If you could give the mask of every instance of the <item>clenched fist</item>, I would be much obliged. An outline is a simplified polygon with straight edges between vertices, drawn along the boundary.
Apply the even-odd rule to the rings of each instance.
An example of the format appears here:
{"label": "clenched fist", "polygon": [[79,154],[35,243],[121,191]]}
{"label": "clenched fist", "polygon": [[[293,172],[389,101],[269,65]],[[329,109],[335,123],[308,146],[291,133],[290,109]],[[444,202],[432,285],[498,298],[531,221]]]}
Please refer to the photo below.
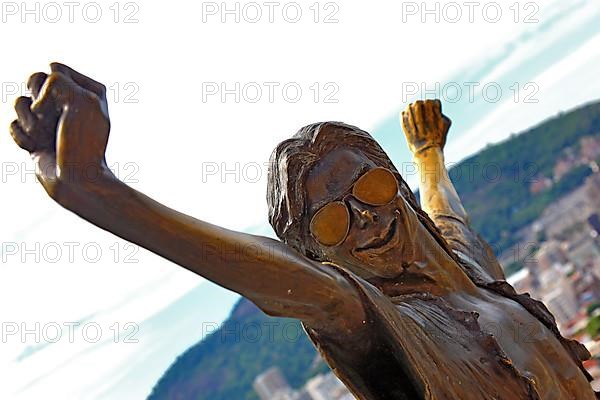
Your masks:
{"label": "clenched fist", "polygon": [[441,103],[439,100],[427,100],[423,101],[418,101],[409,105],[406,110],[402,112],[402,125],[408,142],[409,148],[413,154],[417,154],[428,148],[438,146],[443,149],[451,123],[450,119],[442,114]]}
{"label": "clenched fist", "polygon": [[52,63],[50,74],[39,72],[32,75],[27,82],[33,97],[19,97],[14,104],[18,118],[10,126],[11,135],[18,145],[29,152],[36,163],[36,175],[50,196],[54,198],[58,184],[64,183],[77,185],[106,168],[105,153],[110,127],[105,86],[59,63]]}

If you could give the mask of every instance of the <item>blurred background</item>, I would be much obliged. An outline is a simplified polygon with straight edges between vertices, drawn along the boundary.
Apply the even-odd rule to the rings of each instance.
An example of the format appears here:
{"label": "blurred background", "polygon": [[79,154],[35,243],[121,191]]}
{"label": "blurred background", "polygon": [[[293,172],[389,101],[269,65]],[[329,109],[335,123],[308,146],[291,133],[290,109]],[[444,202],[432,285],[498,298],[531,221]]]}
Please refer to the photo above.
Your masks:
{"label": "blurred background", "polygon": [[[123,181],[168,206],[226,228],[271,236],[265,199],[267,162],[272,148],[306,124],[328,120],[343,121],[373,133],[415,191],[419,182],[399,124],[398,113],[414,99],[441,98],[445,114],[454,120],[445,154],[451,175],[476,228],[490,242],[515,288],[543,300],[554,314],[563,333],[583,341],[595,356],[600,325],[600,177],[598,165],[600,157],[600,6],[597,1],[472,2],[316,1],[278,2],[111,2],[2,2],[0,30],[4,56],[0,69],[0,124],[6,131],[0,138],[1,193],[0,202],[0,324],[0,399],[169,399],[350,399],[325,367],[295,321],[270,319],[238,296],[83,221],[52,202],[35,179],[34,166],[28,155],[13,143],[7,128],[15,116],[12,105],[17,96],[28,95],[25,83],[30,73],[48,70],[48,62],[61,61],[107,85],[112,128],[107,157],[111,167]],[[585,365],[598,376],[595,359]]]}

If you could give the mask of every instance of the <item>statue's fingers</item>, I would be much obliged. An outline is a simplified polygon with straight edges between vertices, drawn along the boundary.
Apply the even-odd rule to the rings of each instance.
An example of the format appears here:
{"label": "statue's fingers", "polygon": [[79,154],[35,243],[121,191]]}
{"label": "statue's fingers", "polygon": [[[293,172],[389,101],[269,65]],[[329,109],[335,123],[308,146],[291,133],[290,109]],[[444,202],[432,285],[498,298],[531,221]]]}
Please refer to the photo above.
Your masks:
{"label": "statue's fingers", "polygon": [[431,128],[432,127],[430,119],[427,118],[427,110],[429,107],[429,103],[426,99],[425,101],[418,101],[417,104],[417,119],[418,117],[417,123],[421,124],[423,126],[424,130],[428,132]]}
{"label": "statue's fingers", "polygon": [[452,124],[452,122],[449,118],[442,114],[442,118],[444,122],[444,128],[447,132],[448,131]]}
{"label": "statue's fingers", "polygon": [[15,103],[15,108],[20,126],[25,132],[36,144],[36,150],[42,148],[46,148],[54,143],[55,137],[55,128],[58,121],[58,115],[51,115],[48,117],[45,113],[42,117],[32,111],[32,100],[28,97],[19,97]]}
{"label": "statue's fingers", "polygon": [[22,96],[16,99],[14,107],[19,121],[21,126],[25,131],[30,132],[34,126],[37,119],[35,115],[31,110],[32,100],[28,97]]}
{"label": "statue's fingers", "polygon": [[407,134],[410,128],[408,124],[408,116],[406,111],[402,111],[401,114],[401,120],[403,129],[405,132]]}
{"label": "statue's fingers", "polygon": [[27,85],[28,89],[32,92],[33,99],[37,99],[44,83],[47,78],[47,74],[42,72],[38,72],[31,75],[28,80]]}
{"label": "statue's fingers", "polygon": [[14,141],[22,148],[32,153],[35,149],[35,143],[33,139],[26,133],[20,125],[19,120],[14,120],[10,126],[10,133]]}
{"label": "statue's fingers", "polygon": [[420,127],[422,126],[423,122],[422,115],[420,112],[420,108],[419,101],[417,101],[417,102],[409,106],[409,121],[412,125],[414,128],[415,136],[419,138],[420,132]]}
{"label": "statue's fingers", "polygon": [[81,96],[82,89],[77,86],[71,79],[59,72],[53,72],[46,79],[42,87],[38,97],[32,104],[31,109],[34,113],[43,115],[52,114],[59,115],[67,104]]}
{"label": "statue's fingers", "polygon": [[442,105],[440,99],[435,99],[433,103],[432,110],[434,115],[433,117],[435,122],[435,126],[440,129],[447,131],[450,125],[449,122],[451,121],[447,117],[442,114]]}
{"label": "statue's fingers", "polygon": [[442,118],[439,112],[439,108],[436,102],[439,102],[439,100],[428,100],[424,106],[424,119],[426,122],[427,126],[431,128],[435,127],[437,128],[441,128],[440,124],[442,123]]}
{"label": "statue's fingers", "polygon": [[58,72],[70,78],[77,84],[83,88],[92,92],[103,99],[106,94],[106,88],[103,84],[92,79],[86,76],[63,64],[54,62],[50,64],[51,70],[53,72]]}
{"label": "statue's fingers", "polygon": [[413,120],[411,115],[410,106],[406,111],[402,112],[402,116],[403,126],[405,132],[408,137],[414,138],[416,135],[416,128],[414,124],[414,120]]}

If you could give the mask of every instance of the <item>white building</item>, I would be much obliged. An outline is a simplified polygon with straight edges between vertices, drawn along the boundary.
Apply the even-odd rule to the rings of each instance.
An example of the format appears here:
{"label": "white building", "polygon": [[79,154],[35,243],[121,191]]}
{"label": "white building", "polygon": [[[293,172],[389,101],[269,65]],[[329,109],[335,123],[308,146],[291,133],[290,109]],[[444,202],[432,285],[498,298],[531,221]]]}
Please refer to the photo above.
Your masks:
{"label": "white building", "polygon": [[316,376],[307,382],[305,386],[306,391],[309,393],[313,400],[354,400],[354,398],[342,382],[332,373],[324,374]]}
{"label": "white building", "polygon": [[284,377],[279,368],[276,367],[272,367],[254,379],[253,388],[257,393],[261,400],[292,400],[288,396],[293,392],[287,381]]}
{"label": "white building", "polygon": [[564,285],[559,285],[545,295],[542,300],[546,304],[548,308],[555,317],[559,325],[567,325],[576,315],[578,311],[578,303],[575,294],[571,285],[566,284]]}

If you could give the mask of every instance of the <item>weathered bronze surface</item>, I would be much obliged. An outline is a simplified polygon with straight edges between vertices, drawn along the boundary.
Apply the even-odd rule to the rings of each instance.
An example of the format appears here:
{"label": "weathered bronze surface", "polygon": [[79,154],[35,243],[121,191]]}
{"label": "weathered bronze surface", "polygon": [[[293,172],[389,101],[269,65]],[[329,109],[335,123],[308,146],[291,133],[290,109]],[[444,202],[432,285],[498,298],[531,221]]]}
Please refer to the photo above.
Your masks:
{"label": "weathered bronze surface", "polygon": [[[110,129],[105,86],[65,66],[54,63],[50,74],[36,73],[28,81],[33,97],[19,97],[15,106],[18,117],[9,130],[18,145],[30,152],[37,166],[39,180],[52,199],[97,226],[144,247],[216,283],[250,299],[269,315],[298,318],[330,366],[359,399],[377,400],[390,399],[596,399],[581,361],[590,357],[582,344],[562,338],[548,309],[527,295],[519,295],[504,280],[504,274],[488,245],[471,228],[468,217],[444,167],[443,149],[451,122],[442,114],[440,101],[420,101],[410,105],[402,116],[405,134],[420,170],[421,208],[391,161],[370,135],[353,126],[331,122],[310,125],[276,147],[271,158],[268,189],[269,219],[281,241],[228,230],[174,211],[120,182],[108,169],[104,156]],[[395,176],[397,185],[390,185],[390,176]],[[383,170],[365,175],[378,167]]]}

